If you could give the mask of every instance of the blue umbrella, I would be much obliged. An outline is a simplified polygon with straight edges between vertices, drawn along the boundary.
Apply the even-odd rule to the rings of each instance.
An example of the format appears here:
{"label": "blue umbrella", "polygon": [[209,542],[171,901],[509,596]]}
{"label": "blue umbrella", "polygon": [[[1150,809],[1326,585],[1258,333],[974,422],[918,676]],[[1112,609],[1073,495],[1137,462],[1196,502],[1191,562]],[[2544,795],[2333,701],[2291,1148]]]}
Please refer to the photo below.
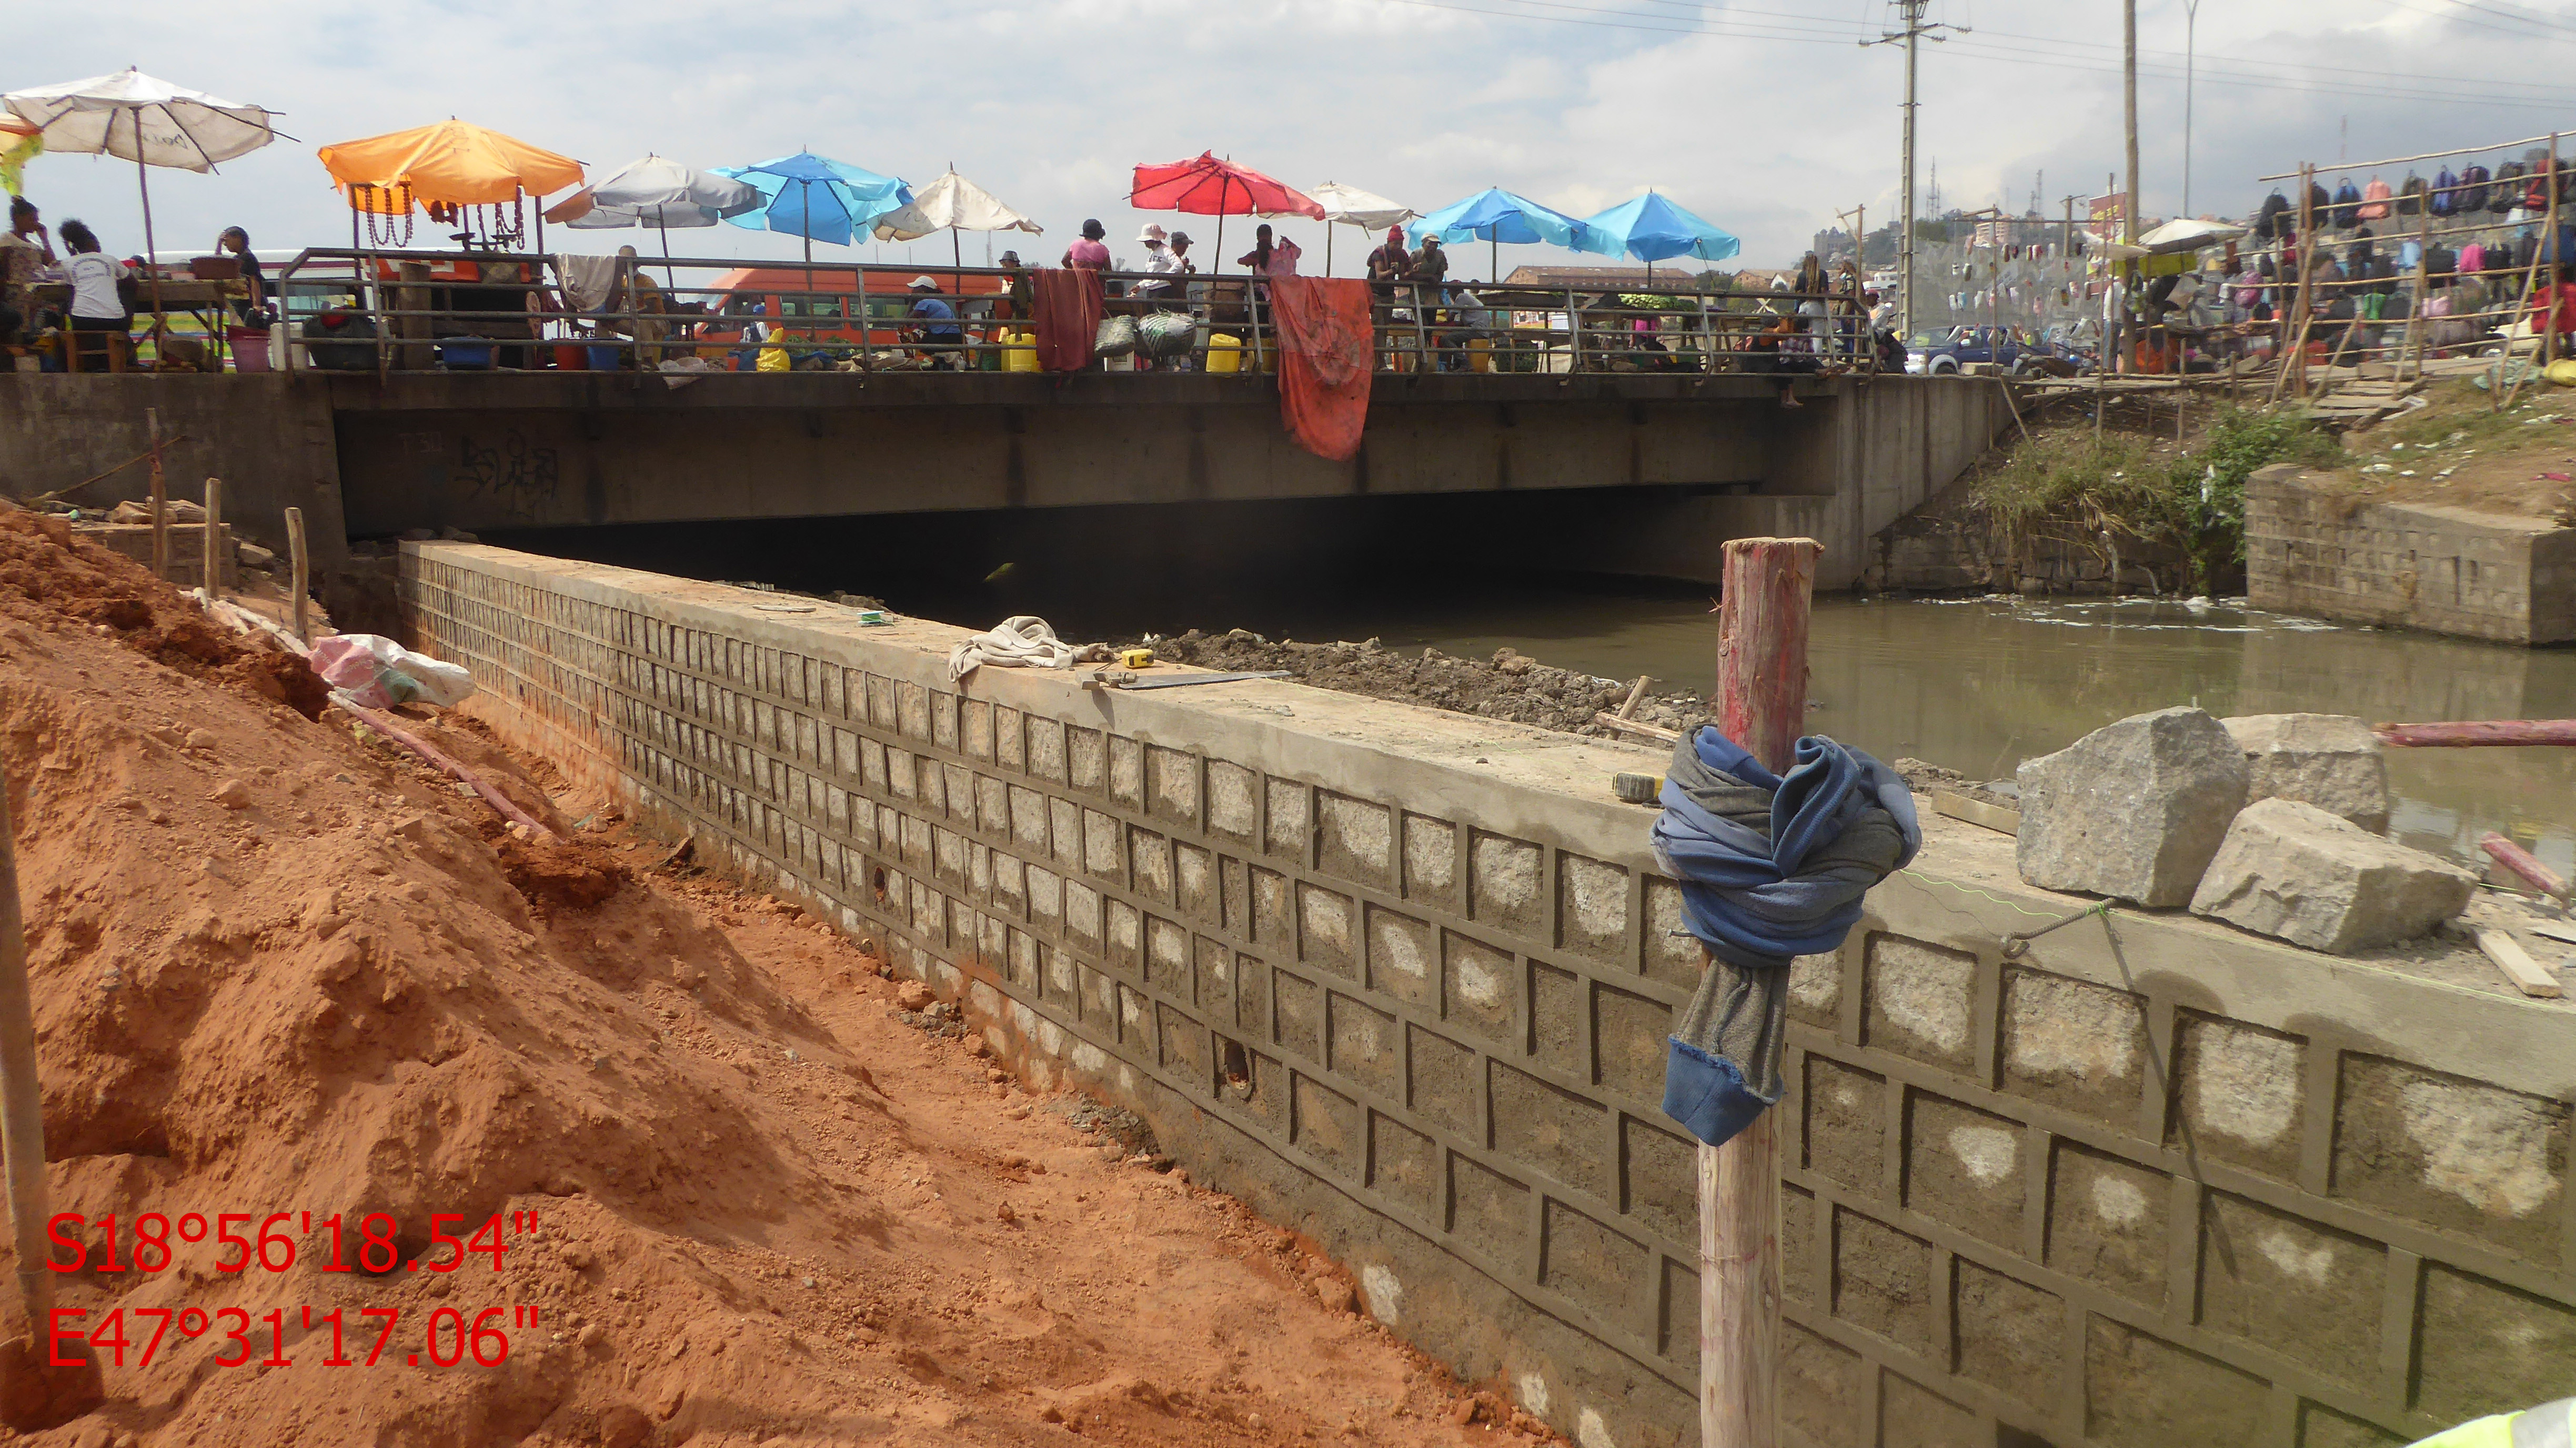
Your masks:
{"label": "blue umbrella", "polygon": [[1426,234],[1436,234],[1449,243],[1483,238],[1490,243],[1536,244],[1544,242],[1578,251],[1617,255],[1618,243],[1580,220],[1500,188],[1491,188],[1409,223],[1407,234],[1417,241]]}
{"label": "blue umbrella", "polygon": [[716,174],[740,180],[761,193],[762,204],[723,219],[730,225],[798,235],[803,238],[807,293],[813,292],[811,245],[817,239],[848,246],[879,217],[912,203],[908,183],[801,150],[796,154],[740,167],[715,168]]}
{"label": "blue umbrella", "polygon": [[1625,253],[1647,263],[1679,256],[1718,262],[1738,255],[1741,240],[1669,201],[1658,192],[1650,191],[1588,219],[1586,225],[1610,238]]}

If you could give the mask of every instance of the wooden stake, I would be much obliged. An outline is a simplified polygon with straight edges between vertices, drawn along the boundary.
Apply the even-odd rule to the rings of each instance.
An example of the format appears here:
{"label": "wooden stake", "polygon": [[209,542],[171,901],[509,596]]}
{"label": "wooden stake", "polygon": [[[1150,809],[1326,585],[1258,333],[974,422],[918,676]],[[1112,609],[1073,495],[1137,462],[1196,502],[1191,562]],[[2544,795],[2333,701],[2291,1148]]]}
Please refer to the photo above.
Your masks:
{"label": "wooden stake", "polygon": [[1631,719],[1653,681],[1652,676],[1640,674],[1626,699],[1618,711],[1616,717],[1622,720]]}
{"label": "wooden stake", "polygon": [[[1721,1148],[1700,1147],[1697,1154],[1700,1223],[1701,1329],[1701,1419],[1703,1448],[1774,1448],[1778,1440],[1777,1360],[1780,1335],[1779,1144],[1771,1111]],[[1808,674],[1807,641],[1814,575],[1822,546],[1811,539],[1752,538],[1725,544],[1715,711],[1719,727],[1767,767],[1786,773],[1804,720]]]}
{"label": "wooden stake", "polygon": [[152,512],[151,559],[153,575],[157,579],[166,580],[169,572],[169,552],[167,526],[167,496],[161,456],[162,443],[156,408],[146,409],[150,443],[149,491]]}
{"label": "wooden stake", "polygon": [[308,551],[303,516],[299,507],[290,507],[285,510],[285,521],[290,550],[293,609],[292,626],[295,639],[308,645],[311,641],[309,627],[309,574]]}
{"label": "wooden stake", "polygon": [[221,479],[209,477],[204,487],[203,580],[207,597],[210,601],[220,597],[220,577],[219,554],[221,536]]}

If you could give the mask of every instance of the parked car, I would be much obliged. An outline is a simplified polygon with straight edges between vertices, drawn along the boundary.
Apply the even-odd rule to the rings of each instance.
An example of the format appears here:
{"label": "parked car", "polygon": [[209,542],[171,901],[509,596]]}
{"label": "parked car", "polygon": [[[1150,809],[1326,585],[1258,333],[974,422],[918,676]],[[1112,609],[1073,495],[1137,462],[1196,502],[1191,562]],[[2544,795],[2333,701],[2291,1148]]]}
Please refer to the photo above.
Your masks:
{"label": "parked car", "polygon": [[1920,375],[1951,375],[1972,364],[1991,363],[2014,375],[2030,370],[2049,354],[2024,338],[2017,328],[2006,326],[1962,326],[1932,337],[1909,351],[1907,372]]}

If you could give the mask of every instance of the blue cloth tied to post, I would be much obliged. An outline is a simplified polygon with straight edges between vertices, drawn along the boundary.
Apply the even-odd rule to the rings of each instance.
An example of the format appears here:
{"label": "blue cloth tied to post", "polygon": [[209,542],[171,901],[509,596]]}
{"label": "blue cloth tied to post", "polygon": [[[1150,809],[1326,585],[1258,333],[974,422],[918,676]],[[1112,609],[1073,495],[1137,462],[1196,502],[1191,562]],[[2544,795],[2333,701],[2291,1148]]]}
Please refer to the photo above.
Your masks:
{"label": "blue cloth tied to post", "polygon": [[1900,777],[1873,757],[1821,736],[1801,738],[1789,774],[1777,777],[1716,728],[1702,724],[1680,740],[1660,799],[1664,808],[1651,833],[1657,861],[1681,883],[1686,925],[1711,953],[1712,963],[1669,1044],[1664,1110],[1704,1142],[1717,1146],[1741,1131],[1785,1093],[1779,1070],[1789,965],[1795,956],[1835,951],[1858,920],[1866,890],[1913,859],[1921,840],[1910,791]]}

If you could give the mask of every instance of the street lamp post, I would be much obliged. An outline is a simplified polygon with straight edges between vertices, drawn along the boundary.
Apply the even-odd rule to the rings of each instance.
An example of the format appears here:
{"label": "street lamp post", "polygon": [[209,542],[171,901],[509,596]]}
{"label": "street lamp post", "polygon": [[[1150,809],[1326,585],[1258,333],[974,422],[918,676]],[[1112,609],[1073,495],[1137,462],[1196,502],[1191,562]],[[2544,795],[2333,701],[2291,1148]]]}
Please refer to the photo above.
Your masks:
{"label": "street lamp post", "polygon": [[2193,214],[2190,205],[2192,165],[2192,136],[2195,58],[2196,54],[2196,12],[2200,0],[2184,0],[2186,11],[2186,112],[2181,215],[2187,218]]}

